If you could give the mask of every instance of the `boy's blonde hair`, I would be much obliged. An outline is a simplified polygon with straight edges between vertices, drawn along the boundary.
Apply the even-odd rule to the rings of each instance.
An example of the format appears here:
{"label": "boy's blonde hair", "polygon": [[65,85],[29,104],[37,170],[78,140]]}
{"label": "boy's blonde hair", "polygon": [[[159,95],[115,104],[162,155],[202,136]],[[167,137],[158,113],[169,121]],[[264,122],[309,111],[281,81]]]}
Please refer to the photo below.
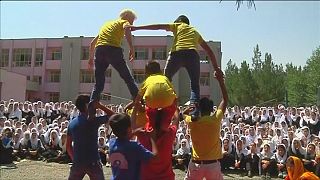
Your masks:
{"label": "boy's blonde hair", "polygon": [[123,9],[120,13],[120,15],[119,15],[121,19],[133,18],[135,21],[137,18],[137,17],[134,11],[130,9]]}

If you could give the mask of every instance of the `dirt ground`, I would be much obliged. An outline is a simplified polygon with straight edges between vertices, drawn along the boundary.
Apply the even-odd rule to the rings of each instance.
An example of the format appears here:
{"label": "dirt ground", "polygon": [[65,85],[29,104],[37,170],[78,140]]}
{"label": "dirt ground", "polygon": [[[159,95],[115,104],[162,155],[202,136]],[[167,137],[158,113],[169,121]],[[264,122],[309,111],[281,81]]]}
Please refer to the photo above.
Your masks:
{"label": "dirt ground", "polygon": [[[38,161],[23,160],[9,165],[4,165],[0,167],[0,180],[57,180],[64,180],[68,178],[69,172],[69,165],[67,164],[49,163]],[[224,175],[224,180],[243,179],[250,179],[254,180],[261,179],[260,177],[256,177],[250,178],[246,177],[241,177],[237,174],[228,173]],[[180,170],[174,170],[176,176],[176,180],[183,180],[185,173]],[[106,179],[110,179],[111,174],[111,170],[108,166],[103,168]],[[88,175],[83,179],[89,180]]]}

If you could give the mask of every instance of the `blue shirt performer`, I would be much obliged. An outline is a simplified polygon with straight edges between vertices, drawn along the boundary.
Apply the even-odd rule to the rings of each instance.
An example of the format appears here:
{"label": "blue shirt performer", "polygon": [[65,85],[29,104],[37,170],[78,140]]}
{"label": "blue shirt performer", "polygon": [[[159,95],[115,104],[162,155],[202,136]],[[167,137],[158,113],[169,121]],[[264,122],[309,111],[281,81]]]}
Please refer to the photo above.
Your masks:
{"label": "blue shirt performer", "polygon": [[100,103],[97,103],[94,108],[103,110],[107,114],[104,116],[96,117],[92,120],[88,120],[88,105],[90,101],[90,95],[79,95],[76,99],[75,105],[80,112],[79,116],[78,116],[71,120],[68,126],[67,135],[67,141],[66,143],[67,151],[72,160],[73,163],[71,167],[69,176],[68,180],[83,179],[86,173],[92,180],[99,180],[104,178],[103,170],[98,151],[98,129],[101,124],[108,122],[110,116],[115,113]]}

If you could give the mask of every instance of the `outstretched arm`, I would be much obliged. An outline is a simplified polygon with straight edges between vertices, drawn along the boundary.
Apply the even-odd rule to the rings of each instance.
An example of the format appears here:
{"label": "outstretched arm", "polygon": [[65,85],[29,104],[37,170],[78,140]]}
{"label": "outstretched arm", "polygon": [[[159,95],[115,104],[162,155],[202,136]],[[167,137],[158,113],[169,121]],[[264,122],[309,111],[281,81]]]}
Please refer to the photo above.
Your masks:
{"label": "outstretched arm", "polygon": [[131,30],[133,31],[138,30],[162,30],[170,31],[170,27],[169,24],[153,24],[153,25],[137,26],[131,26]]}
{"label": "outstretched arm", "polygon": [[213,52],[206,42],[201,38],[200,37],[200,42],[199,42],[201,47],[203,48],[208,55],[210,59],[214,69],[216,70],[218,67],[217,61],[215,56]]}
{"label": "outstretched arm", "polygon": [[93,67],[94,53],[95,46],[97,42],[98,38],[98,36],[97,36],[91,41],[89,49],[89,59],[88,63],[89,69],[92,69]]}

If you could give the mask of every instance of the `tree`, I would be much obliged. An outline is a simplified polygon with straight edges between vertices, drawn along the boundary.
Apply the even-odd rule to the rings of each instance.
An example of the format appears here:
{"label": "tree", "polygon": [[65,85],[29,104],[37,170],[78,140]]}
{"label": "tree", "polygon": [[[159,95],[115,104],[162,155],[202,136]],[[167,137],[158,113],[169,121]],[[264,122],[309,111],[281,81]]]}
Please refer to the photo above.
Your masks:
{"label": "tree", "polygon": [[239,72],[238,80],[239,84],[238,88],[240,92],[239,97],[239,102],[241,105],[248,106],[256,105],[257,101],[257,86],[252,75],[251,69],[249,68],[249,64],[245,61],[244,60],[241,64],[241,66]]}
{"label": "tree", "polygon": [[306,90],[308,94],[307,95],[307,102],[309,102],[309,105],[314,104],[316,103],[317,97],[317,92],[318,88],[320,85],[320,46],[315,50],[313,51],[312,56],[308,59],[305,67],[306,79],[305,79],[307,83],[307,88]]}
{"label": "tree", "polygon": [[308,94],[306,90],[307,88],[307,83],[305,80],[306,73],[305,72],[301,66],[298,67],[293,65],[292,66],[292,63],[286,65],[286,72],[287,76],[286,77],[288,93],[289,106],[305,106],[307,101],[307,94]]}
{"label": "tree", "polygon": [[[256,11],[256,7],[254,1],[254,0],[247,0],[247,7],[250,8],[253,6]],[[240,6],[243,4],[243,0],[236,0],[237,11],[238,9],[239,11]],[[223,0],[220,0],[220,4],[221,2]]]}
{"label": "tree", "polygon": [[227,64],[227,66],[225,72],[225,81],[228,93],[229,99],[229,103],[227,103],[231,106],[234,105],[239,104],[239,98],[237,94],[239,94],[238,86],[239,84],[238,78],[239,76],[239,70],[235,63],[233,63],[231,59],[230,59]]}
{"label": "tree", "polygon": [[[248,0],[247,3],[247,7],[250,8],[253,6],[256,11],[256,7],[254,1],[255,0]],[[237,9],[238,11],[240,7],[243,3],[243,0],[236,0]]]}

